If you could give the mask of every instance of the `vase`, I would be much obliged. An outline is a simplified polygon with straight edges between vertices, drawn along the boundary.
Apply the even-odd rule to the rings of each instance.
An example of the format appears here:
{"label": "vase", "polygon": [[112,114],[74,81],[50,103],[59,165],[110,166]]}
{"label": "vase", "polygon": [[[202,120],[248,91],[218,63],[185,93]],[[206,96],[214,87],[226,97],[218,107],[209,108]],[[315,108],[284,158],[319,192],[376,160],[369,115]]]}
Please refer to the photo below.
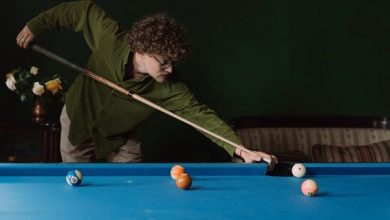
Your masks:
{"label": "vase", "polygon": [[36,100],[34,104],[32,114],[33,112],[33,117],[34,121],[39,122],[43,121],[44,117],[46,113],[44,103],[42,101],[38,100]]}

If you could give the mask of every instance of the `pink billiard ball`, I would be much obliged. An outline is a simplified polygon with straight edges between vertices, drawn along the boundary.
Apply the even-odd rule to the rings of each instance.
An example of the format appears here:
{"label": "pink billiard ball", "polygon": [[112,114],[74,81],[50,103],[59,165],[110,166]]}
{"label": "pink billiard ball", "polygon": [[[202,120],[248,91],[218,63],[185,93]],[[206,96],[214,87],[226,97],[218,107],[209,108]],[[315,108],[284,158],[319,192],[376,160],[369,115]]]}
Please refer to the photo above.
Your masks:
{"label": "pink billiard ball", "polygon": [[314,180],[310,179],[304,180],[301,186],[301,190],[304,195],[309,196],[315,196],[317,194],[318,188],[317,184]]}
{"label": "pink billiard ball", "polygon": [[298,178],[300,178],[306,175],[306,166],[305,168],[304,164],[300,163],[296,163],[292,168],[292,175]]}

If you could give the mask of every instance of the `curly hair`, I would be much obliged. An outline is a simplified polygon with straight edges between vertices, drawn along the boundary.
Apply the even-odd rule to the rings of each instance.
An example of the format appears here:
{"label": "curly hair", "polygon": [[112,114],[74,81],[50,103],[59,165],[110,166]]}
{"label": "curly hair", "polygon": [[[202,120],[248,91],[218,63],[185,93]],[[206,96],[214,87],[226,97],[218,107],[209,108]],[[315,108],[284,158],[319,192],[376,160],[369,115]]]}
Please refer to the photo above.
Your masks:
{"label": "curly hair", "polygon": [[178,24],[174,19],[163,13],[152,15],[141,18],[139,21],[135,22],[130,30],[129,44],[130,44],[132,51],[140,53],[147,53],[161,56],[168,62],[178,62],[185,58],[189,51],[190,45],[187,30]]}

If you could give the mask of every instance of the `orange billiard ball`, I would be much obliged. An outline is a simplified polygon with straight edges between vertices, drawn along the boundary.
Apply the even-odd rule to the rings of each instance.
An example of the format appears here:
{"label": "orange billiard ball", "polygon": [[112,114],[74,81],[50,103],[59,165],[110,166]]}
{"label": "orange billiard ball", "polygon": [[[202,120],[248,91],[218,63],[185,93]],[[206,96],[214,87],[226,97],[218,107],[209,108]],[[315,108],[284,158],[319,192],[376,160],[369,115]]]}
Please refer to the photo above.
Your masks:
{"label": "orange billiard ball", "polygon": [[185,171],[184,167],[183,167],[180,165],[176,165],[172,167],[170,173],[170,174],[172,178],[172,179],[176,180],[180,174],[185,173]]}
{"label": "orange billiard ball", "polygon": [[191,177],[190,175],[186,173],[181,173],[183,174],[180,174],[176,180],[176,184],[178,188],[183,189],[189,189],[191,187],[192,181]]}
{"label": "orange billiard ball", "polygon": [[304,195],[309,196],[315,196],[317,194],[318,188],[317,184],[314,180],[310,179],[304,180],[301,186],[301,190]]}

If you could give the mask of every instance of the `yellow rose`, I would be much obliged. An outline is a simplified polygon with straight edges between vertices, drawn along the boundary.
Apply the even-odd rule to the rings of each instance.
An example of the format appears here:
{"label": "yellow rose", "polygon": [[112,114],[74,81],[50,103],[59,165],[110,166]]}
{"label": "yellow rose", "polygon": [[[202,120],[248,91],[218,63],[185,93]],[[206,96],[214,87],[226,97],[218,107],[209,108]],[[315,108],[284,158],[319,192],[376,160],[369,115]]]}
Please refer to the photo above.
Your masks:
{"label": "yellow rose", "polygon": [[45,83],[46,89],[52,93],[54,95],[60,90],[62,90],[61,82],[62,81],[58,78],[51,80]]}

